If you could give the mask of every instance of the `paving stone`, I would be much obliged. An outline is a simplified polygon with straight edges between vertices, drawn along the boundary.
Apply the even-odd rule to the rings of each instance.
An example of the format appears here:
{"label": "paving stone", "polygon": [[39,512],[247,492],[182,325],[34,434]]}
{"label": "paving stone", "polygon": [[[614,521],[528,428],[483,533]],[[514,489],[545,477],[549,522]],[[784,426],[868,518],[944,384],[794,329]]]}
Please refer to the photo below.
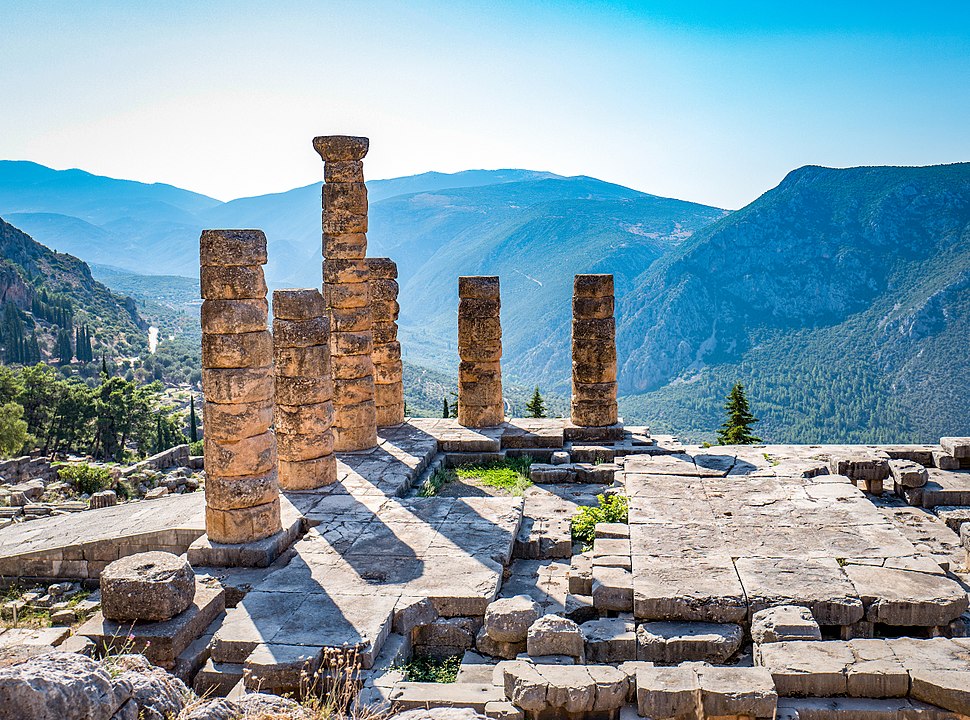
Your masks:
{"label": "paving stone", "polygon": [[846,643],[835,641],[796,641],[764,644],[758,647],[757,662],[771,673],[779,696],[829,697],[847,694],[847,669],[855,660]]}
{"label": "paving stone", "polygon": [[425,709],[429,707],[444,707],[469,708],[483,714],[486,706],[489,702],[501,702],[506,700],[502,689],[490,683],[443,683],[401,682],[396,685],[390,695],[392,705],[402,711],[413,709]]}
{"label": "paving stone", "polygon": [[497,720],[524,720],[525,716],[523,711],[510,702],[504,701],[493,701],[486,704],[484,710],[485,716]]}
{"label": "paving stone", "polygon": [[746,620],[748,614],[744,591],[730,556],[713,555],[706,558],[680,557],[676,558],[633,556],[634,614],[638,619],[653,620],[673,620],[719,622],[740,622]]}
{"label": "paving stone", "polygon": [[820,625],[849,625],[862,619],[865,610],[856,590],[835,558],[760,558],[738,558],[735,564],[748,601],[749,610],[752,615],[760,610],[777,605],[800,605],[808,607]]}
{"label": "paving stone", "polygon": [[663,621],[644,623],[637,628],[637,660],[667,663],[676,663],[688,661],[696,661],[724,663],[737,651],[743,638],[743,631],[739,625],[731,624],[693,623]]}
{"label": "paving stone", "polygon": [[968,609],[967,592],[956,582],[943,576],[890,568],[855,565],[849,565],[843,569],[866,606],[866,619],[872,622],[901,626],[944,626]]}
{"label": "paving stone", "polygon": [[752,617],[751,634],[754,643],[777,642],[795,640],[821,640],[820,628],[808,608],[797,606],[786,605],[767,608],[754,613]]}
{"label": "paving stone", "polygon": [[888,642],[881,639],[856,639],[848,641],[847,646],[854,658],[853,663],[847,668],[847,691],[849,696],[871,698],[905,697],[909,690],[909,674],[897,658]]}

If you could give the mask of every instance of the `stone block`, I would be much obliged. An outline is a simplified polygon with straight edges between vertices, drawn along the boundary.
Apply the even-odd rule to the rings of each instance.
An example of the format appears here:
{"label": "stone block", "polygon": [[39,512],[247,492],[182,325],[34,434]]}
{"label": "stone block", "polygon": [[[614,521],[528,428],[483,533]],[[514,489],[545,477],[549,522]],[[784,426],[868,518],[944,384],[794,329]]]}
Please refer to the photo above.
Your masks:
{"label": "stone block", "polygon": [[323,207],[332,213],[344,213],[357,216],[366,215],[368,211],[368,196],[365,182],[343,182],[341,183],[325,183],[322,189]]}
{"label": "stone block", "polygon": [[853,654],[846,643],[835,641],[795,641],[763,644],[758,647],[756,662],[771,673],[779,696],[812,697],[829,697],[847,694],[847,669],[854,661]]}
{"label": "stone block", "polygon": [[274,318],[289,320],[301,320],[326,316],[326,309],[322,295],[317,288],[303,288],[301,289],[287,289],[273,290],[273,310]]}
{"label": "stone block", "polygon": [[572,338],[577,339],[598,340],[606,344],[614,342],[616,327],[614,318],[598,319],[587,319],[574,317],[572,323]]}
{"label": "stone block", "polygon": [[278,346],[274,348],[274,365],[273,370],[277,377],[302,378],[318,379],[323,375],[327,374],[331,363],[330,349],[328,345],[322,345],[303,348],[286,348]]}
{"label": "stone block", "polygon": [[603,618],[583,623],[580,628],[585,640],[586,662],[591,663],[609,664],[637,660],[637,646],[636,627],[633,621],[620,618]]}
{"label": "stone block", "polygon": [[696,670],[687,666],[679,667],[640,667],[636,671],[637,705],[639,715],[654,720],[697,720],[702,713],[700,683]]}
{"label": "stone block", "polygon": [[329,161],[325,163],[324,170],[324,182],[329,183],[354,182],[364,182],[363,167],[363,163],[359,160],[347,160],[345,161]]}
{"label": "stone block", "polygon": [[107,619],[115,621],[168,621],[191,606],[195,593],[195,577],[190,566],[186,560],[170,553],[160,552],[150,552],[131,555],[110,563],[101,574],[100,583],[102,612]]}
{"label": "stone block", "polygon": [[280,347],[307,347],[323,345],[329,342],[330,331],[329,322],[326,317],[312,317],[307,319],[297,320],[290,320],[274,318],[273,323],[273,334],[275,344]]}
{"label": "stone block", "polygon": [[351,333],[347,332],[331,333],[331,362],[334,369],[334,377],[339,378],[343,376],[335,370],[342,362],[344,356],[370,355],[373,350],[373,338],[372,333],[368,332]]}
{"label": "stone block", "polygon": [[[733,562],[730,557],[712,554],[706,557],[690,558],[649,557],[637,554],[637,547],[634,541],[634,612],[637,619],[656,620],[677,620],[728,623],[744,622],[747,618],[747,602]],[[637,528],[631,527],[631,536]]]}
{"label": "stone block", "polygon": [[393,689],[390,696],[391,704],[400,711],[415,709],[425,710],[429,707],[442,708],[452,707],[459,708],[469,708],[479,713],[483,713],[487,704],[493,702],[504,702],[506,699],[501,688],[489,683],[440,683],[400,682]]}
{"label": "stone block", "polygon": [[246,543],[270,537],[281,529],[279,498],[272,502],[252,507],[229,510],[221,510],[210,507],[206,507],[206,529],[209,540],[216,543],[235,544]]}
{"label": "stone block", "polygon": [[[281,434],[294,435],[317,435],[325,433],[334,425],[334,404],[330,401],[320,403],[293,405],[276,405],[274,421],[276,431]],[[342,398],[335,383],[335,397]]]}
{"label": "stone block", "polygon": [[225,230],[203,230],[200,239],[200,265],[205,266],[241,266],[264,265],[267,261],[267,244],[265,234],[259,230],[223,229]]}
{"label": "stone block", "polygon": [[314,137],[313,147],[327,164],[334,162],[359,161],[365,157],[369,148],[369,139],[365,137],[338,135]]}
{"label": "stone block", "polygon": [[218,477],[263,475],[272,471],[276,464],[276,447],[275,436],[268,431],[255,436],[243,438],[236,442],[216,440],[206,435],[204,439],[205,465],[207,474]]}
{"label": "stone block", "polygon": [[959,617],[968,607],[967,592],[956,581],[941,575],[884,567],[857,565],[846,565],[845,572],[865,604],[867,621],[899,626],[942,626]]}
{"label": "stone block", "polygon": [[889,461],[890,473],[895,483],[903,487],[921,487],[925,485],[928,479],[928,474],[925,467],[918,463],[910,460],[898,459],[893,459]]}
{"label": "stone block", "polygon": [[243,664],[243,677],[246,690],[273,693],[298,692],[309,685],[314,674],[319,668],[323,653],[323,648],[303,645],[292,645],[273,643],[261,643],[252,651]]}
{"label": "stone block", "polygon": [[579,627],[575,622],[556,615],[548,614],[538,619],[530,626],[527,636],[527,651],[530,656],[565,655],[576,658],[583,658],[585,641]]}
{"label": "stone block", "polygon": [[966,459],[970,459],[970,437],[944,437],[940,439],[940,444],[943,450],[950,455],[959,460]]}
{"label": "stone block", "polygon": [[526,595],[518,595],[510,598],[501,598],[490,603],[485,613],[484,627],[489,636],[494,640],[502,642],[513,643],[521,642],[526,640],[530,627],[538,620],[541,614],[541,608],[532,598]]}
{"label": "stone block", "polygon": [[931,671],[915,671],[910,673],[912,682],[911,695],[919,700],[941,707],[964,716],[970,716],[970,671],[966,670]]}
{"label": "stone block", "polygon": [[908,672],[896,657],[889,643],[881,639],[855,639],[848,642],[847,646],[853,656],[853,662],[847,667],[847,692],[849,696],[871,698],[906,697],[910,683]]}
{"label": "stone block", "polygon": [[739,649],[744,635],[740,626],[735,624],[691,623],[662,621],[644,623],[637,630],[638,660],[655,662],[674,663],[693,661],[724,663]]}
{"label": "stone block", "polygon": [[201,297],[206,300],[232,300],[265,299],[268,290],[265,280],[262,267],[258,266],[224,267],[210,266],[201,266],[200,271],[200,283]]}
{"label": "stone block", "polygon": [[697,669],[700,688],[702,710],[704,718],[775,718],[778,698],[771,675],[766,669],[758,667],[712,667],[702,666]]}
{"label": "stone block", "polygon": [[328,430],[320,433],[311,434],[277,433],[278,456],[280,461],[295,461],[310,460],[330,455],[333,451],[333,438],[332,431]]}
{"label": "stone block", "polygon": [[634,606],[633,575],[622,568],[597,566],[594,564],[593,570],[592,593],[594,607],[599,611],[633,612]]}
{"label": "stone block", "polygon": [[579,274],[574,277],[573,298],[588,298],[611,297],[614,295],[614,283],[612,274]]}
{"label": "stone block", "polygon": [[259,299],[227,300],[203,300],[201,314],[201,321],[203,332],[208,333],[241,333],[262,331],[267,330],[268,304],[264,297]]}
{"label": "stone block", "polygon": [[508,660],[513,660],[521,654],[526,652],[527,646],[525,640],[515,642],[499,641],[494,639],[488,635],[485,627],[483,627],[476,636],[475,645],[478,651],[488,656],[502,658]]}
{"label": "stone block", "polygon": [[572,306],[573,316],[588,319],[605,319],[612,318],[614,314],[614,300],[613,295],[593,298],[579,297],[574,297],[572,301]]}
{"label": "stone block", "polygon": [[821,640],[821,634],[819,626],[809,609],[804,607],[787,605],[788,606],[777,606],[758,611],[752,615],[751,632],[752,640],[756,643],[766,643],[796,640]]}
{"label": "stone block", "polygon": [[223,477],[213,474],[209,475],[204,489],[207,507],[226,511],[241,508],[246,508],[272,502],[278,497],[279,489],[277,471],[274,469],[258,475]]}
{"label": "stone block", "polygon": [[524,720],[525,716],[523,711],[512,703],[505,701],[494,701],[486,703],[484,713],[487,718],[491,718],[495,720]]}
{"label": "stone block", "polygon": [[274,381],[270,367],[254,368],[223,368],[215,369],[203,368],[202,373],[203,390],[207,401],[222,404],[234,404],[257,403],[273,399]]}
{"label": "stone block", "polygon": [[273,422],[273,400],[268,399],[246,403],[226,404],[209,401],[203,405],[203,423],[206,436],[213,439],[230,442],[263,434],[268,431]]}
{"label": "stone block", "polygon": [[573,555],[568,574],[568,585],[570,593],[582,595],[592,595],[593,569],[593,559],[591,551],[579,554]]}
{"label": "stone block", "polygon": [[288,490],[308,490],[327,486],[336,482],[337,478],[336,457],[332,453],[318,458],[290,461],[279,459],[279,487]]}
{"label": "stone block", "polygon": [[202,363],[204,368],[268,368],[273,360],[272,335],[267,331],[223,334],[207,333],[202,336]]}

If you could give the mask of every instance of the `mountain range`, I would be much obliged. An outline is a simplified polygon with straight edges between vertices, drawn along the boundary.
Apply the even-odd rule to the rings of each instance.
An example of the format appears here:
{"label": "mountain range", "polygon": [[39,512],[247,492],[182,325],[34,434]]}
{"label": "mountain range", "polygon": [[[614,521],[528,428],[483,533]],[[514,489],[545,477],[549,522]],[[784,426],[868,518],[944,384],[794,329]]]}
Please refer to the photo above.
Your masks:
{"label": "mountain range", "polygon": [[[521,170],[436,173],[369,182],[370,210],[369,255],[395,258],[400,269],[401,333],[408,362],[451,375],[457,363],[454,334],[458,274],[498,274],[502,277],[504,370],[512,381],[568,395],[570,292],[573,273],[612,272],[616,277],[621,407],[625,419],[701,439],[710,438],[721,418],[723,397],[736,379],[746,382],[763,438],[781,441],[928,441],[942,434],[970,434],[970,406],[962,390],[970,385],[970,362],[966,353],[970,316],[970,163],[920,168],[799,168],[753,203],[735,212],[651,195],[595,179]],[[320,184],[225,203],[177,188],[103,178],[79,171],[55,171],[32,163],[0,161],[0,215],[44,243],[93,262],[144,272],[196,275],[198,232],[205,227],[261,227],[270,239],[269,283],[273,286],[312,286],[320,284]],[[96,268],[108,283],[110,268]]]}

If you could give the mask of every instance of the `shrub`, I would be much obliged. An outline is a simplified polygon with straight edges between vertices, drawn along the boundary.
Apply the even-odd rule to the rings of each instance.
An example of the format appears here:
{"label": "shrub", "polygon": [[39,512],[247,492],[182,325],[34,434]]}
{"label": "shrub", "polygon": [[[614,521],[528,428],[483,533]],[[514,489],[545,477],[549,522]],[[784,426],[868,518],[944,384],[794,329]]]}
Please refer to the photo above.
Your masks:
{"label": "shrub", "polygon": [[447,657],[439,660],[428,657],[416,657],[400,667],[404,674],[405,682],[454,683],[461,665],[461,656],[456,655]]}
{"label": "shrub", "polygon": [[204,454],[203,445],[203,441],[202,439],[189,443],[189,451],[190,455],[195,456],[200,456]]}
{"label": "shrub", "polygon": [[583,506],[578,509],[571,522],[572,539],[576,542],[581,542],[585,548],[591,547],[595,537],[595,524],[600,523],[628,523],[628,506],[627,497],[620,495],[607,495],[601,494],[597,496],[598,506]]}
{"label": "shrub", "polygon": [[93,494],[110,487],[112,483],[112,477],[107,468],[80,463],[63,466],[58,471],[58,475],[61,480],[71,483],[80,494]]}

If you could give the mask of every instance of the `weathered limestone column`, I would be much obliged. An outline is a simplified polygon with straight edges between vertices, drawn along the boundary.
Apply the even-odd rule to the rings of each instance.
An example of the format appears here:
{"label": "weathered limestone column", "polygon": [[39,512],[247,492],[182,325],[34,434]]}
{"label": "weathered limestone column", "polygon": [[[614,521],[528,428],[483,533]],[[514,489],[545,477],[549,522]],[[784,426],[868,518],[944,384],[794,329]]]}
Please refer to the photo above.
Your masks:
{"label": "weathered limestone column", "polygon": [[368,138],[345,136],[326,136],[314,138],[314,147],[324,161],[323,212],[323,294],[330,321],[331,364],[334,386],[334,415],[333,434],[335,451],[349,451],[368,449],[377,446],[371,303],[368,267],[366,259],[368,212],[367,191],[364,181],[362,161],[369,147]]}
{"label": "weathered limestone column", "polygon": [[501,360],[502,350],[501,337],[499,277],[495,276],[459,276],[458,347],[460,359],[458,385],[458,423],[468,427],[489,427],[501,424],[504,420],[504,409],[502,393]]}
{"label": "weathered limestone column", "polygon": [[275,366],[275,428],[278,448],[279,482],[282,488],[292,490],[313,489],[334,483],[336,479],[336,462],[332,428],[334,412],[329,341],[329,322],[321,292],[313,288],[276,290],[273,294],[273,335]]}
{"label": "weathered limestone column", "polygon": [[211,542],[234,544],[253,542],[273,535],[281,530],[275,435],[269,430],[273,420],[273,398],[272,339],[267,327],[267,291],[262,266],[267,261],[266,238],[260,230],[207,230],[202,233],[200,244],[202,311],[202,355],[204,406],[204,451],[207,536]]}
{"label": "weathered limestone column", "polygon": [[572,334],[572,387],[571,420],[574,425],[585,427],[599,427],[613,425],[618,422],[617,401],[617,364],[614,310],[614,280],[611,274],[575,275],[574,286]]}
{"label": "weathered limestone column", "polygon": [[372,329],[374,342],[373,356],[374,366],[376,416],[378,428],[404,423],[405,414],[403,392],[403,373],[400,343],[397,338],[397,319],[399,314],[397,272],[397,265],[390,258],[368,258],[370,276]]}

